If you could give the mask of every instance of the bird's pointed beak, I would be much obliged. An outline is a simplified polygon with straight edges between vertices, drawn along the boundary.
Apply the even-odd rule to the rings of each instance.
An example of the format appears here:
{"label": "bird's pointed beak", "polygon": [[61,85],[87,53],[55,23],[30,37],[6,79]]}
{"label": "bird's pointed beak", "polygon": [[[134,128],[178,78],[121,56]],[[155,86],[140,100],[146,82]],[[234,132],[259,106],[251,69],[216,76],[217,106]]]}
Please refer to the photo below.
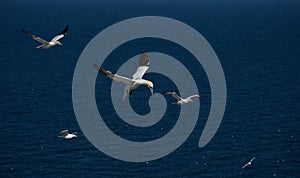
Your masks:
{"label": "bird's pointed beak", "polygon": [[153,93],[153,89],[154,88],[150,87],[149,88],[151,92],[152,95]]}

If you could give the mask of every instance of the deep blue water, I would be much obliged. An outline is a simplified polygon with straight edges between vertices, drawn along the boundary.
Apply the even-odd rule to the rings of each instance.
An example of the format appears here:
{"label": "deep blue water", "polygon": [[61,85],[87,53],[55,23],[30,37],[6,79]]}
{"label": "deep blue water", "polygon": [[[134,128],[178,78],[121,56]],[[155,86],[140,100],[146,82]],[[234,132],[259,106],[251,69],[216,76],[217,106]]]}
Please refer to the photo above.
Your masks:
{"label": "deep blue water", "polygon": [[[155,177],[298,177],[300,168],[300,103],[299,43],[300,39],[300,3],[291,1],[255,2],[240,3],[232,1],[226,3],[222,1],[206,2],[142,2],[131,1],[126,3],[119,1],[109,2],[49,1],[3,2],[0,9],[0,53],[1,91],[0,114],[0,177]],[[199,90],[201,97],[201,112],[196,126],[190,137],[176,150],[168,156],[146,163],[136,163],[126,162],[111,158],[94,147],[81,132],[73,110],[72,99],[72,85],[73,73],[80,54],[91,39],[98,33],[110,25],[129,18],[147,15],[171,17],[190,25],[202,34],[212,46],[218,56],[223,68],[227,84],[227,103],[225,115],[217,133],[208,145],[203,148],[198,148],[198,142],[210,109],[210,89],[207,77],[201,66],[189,65],[190,69],[199,71],[195,76],[201,78],[196,83],[202,86]],[[114,113],[109,100],[109,91],[96,90],[97,103],[109,106],[101,111],[106,123],[116,133],[127,139],[141,141],[156,139],[167,133],[175,125],[174,116],[178,115],[178,108],[170,106],[173,113],[168,115],[156,126],[148,128],[125,127]],[[193,56],[179,46],[163,40],[147,39],[140,39],[125,44],[116,49],[102,66],[116,72],[116,66],[142,51],[152,51],[164,53],[183,59],[185,64],[194,64]],[[63,46],[46,50],[34,49],[38,44],[22,33],[19,29],[24,28],[31,32],[50,40],[54,34],[64,28],[66,24],[70,24],[70,31],[62,41]],[[148,114],[147,99],[150,93],[143,94],[146,88],[140,87],[129,100],[138,114]],[[156,87],[155,92],[161,92],[175,85],[162,76],[146,74],[144,78],[151,78],[158,83],[165,80],[161,87]],[[79,131],[78,138],[71,140],[62,140],[58,138],[58,132],[65,129]],[[110,81],[103,76],[98,75],[96,88],[109,87]],[[244,169],[240,168],[255,155],[253,166]],[[145,109],[137,107],[139,103],[146,105]],[[111,64],[112,59],[118,59],[115,63]],[[157,132],[162,127],[166,129]]]}

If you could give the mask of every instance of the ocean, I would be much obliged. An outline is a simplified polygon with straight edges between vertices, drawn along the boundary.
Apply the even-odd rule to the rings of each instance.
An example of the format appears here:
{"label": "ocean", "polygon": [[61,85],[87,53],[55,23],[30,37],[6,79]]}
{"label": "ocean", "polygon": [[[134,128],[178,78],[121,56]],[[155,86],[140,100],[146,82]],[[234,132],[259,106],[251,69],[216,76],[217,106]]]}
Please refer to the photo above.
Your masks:
{"label": "ocean", "polygon": [[[0,177],[299,177],[300,171],[300,94],[299,50],[300,44],[300,3],[296,1],[206,1],[156,1],[142,2],[135,0],[124,2],[120,0],[112,1],[34,1],[12,1],[1,1],[0,32],[1,36],[0,51],[1,94],[0,111]],[[148,38],[141,38],[127,42],[115,49],[107,58],[102,67],[116,72],[119,66],[142,51],[164,53],[177,58],[191,71],[196,80],[200,97],[200,110],[197,122],[190,136],[173,152],[158,159],[140,162],[123,161],[109,156],[96,148],[83,133],[74,113],[72,94],[73,75],[79,58],[86,46],[97,34],[115,23],[128,19],[143,16],[160,16],[174,19],[193,27],[207,40],[217,55],[222,66],[226,80],[227,96],[225,113],[219,128],[210,142],[204,147],[199,147],[198,142],[208,117],[211,107],[211,90],[209,81],[204,69],[196,61],[195,57],[181,46],[167,40]],[[95,91],[97,105],[105,123],[116,134],[124,139],[139,142],[155,140],[167,134],[175,126],[180,110],[180,106],[172,105],[174,98],[166,96],[167,111],[162,120],[155,125],[145,128],[133,126],[121,120],[115,112],[110,96],[111,80],[98,73]],[[61,41],[64,45],[45,50],[34,48],[40,44],[21,33],[23,28],[36,35],[49,40],[67,25],[71,26],[69,32]],[[142,116],[152,111],[147,103],[150,93],[147,87],[141,86],[135,90],[129,100],[134,111]],[[159,93],[172,89],[178,92],[175,84],[162,74],[146,73],[145,78],[154,80],[154,92]],[[58,133],[65,129],[78,132],[78,138],[67,140],[58,138]],[[242,170],[242,166],[255,156],[251,165]],[[185,80],[178,71],[179,80]]]}

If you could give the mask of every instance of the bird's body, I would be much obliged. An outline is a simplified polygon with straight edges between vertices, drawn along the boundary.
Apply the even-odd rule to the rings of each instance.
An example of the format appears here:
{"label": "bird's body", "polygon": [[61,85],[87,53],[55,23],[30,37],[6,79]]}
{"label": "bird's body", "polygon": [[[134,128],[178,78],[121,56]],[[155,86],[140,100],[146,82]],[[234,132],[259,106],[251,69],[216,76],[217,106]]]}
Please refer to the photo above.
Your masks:
{"label": "bird's body", "polygon": [[38,46],[35,48],[40,48],[47,49],[58,45],[62,45],[59,41],[55,41],[53,42],[49,42],[45,44]]}
{"label": "bird's body", "polygon": [[176,100],[177,98],[177,102],[172,104],[182,105],[188,103],[193,102],[192,98],[200,98],[200,96],[198,95],[194,95],[190,96],[187,98],[183,98],[177,95],[176,92],[167,92],[163,93],[163,94],[167,95],[165,94],[172,95]]}
{"label": "bird's body", "polygon": [[194,101],[188,98],[185,99],[182,99],[177,102],[176,104],[180,105],[185,104],[191,102],[192,102]]}
{"label": "bird's body", "polygon": [[152,95],[153,93],[153,83],[150,81],[142,78],[145,73],[149,67],[149,60],[146,54],[145,53],[141,53],[139,63],[139,67],[138,67],[136,72],[133,74],[132,79],[130,79],[126,77],[111,73],[110,71],[107,71],[101,68],[95,64],[92,65],[101,73],[116,81],[125,83],[126,85],[124,88],[123,102],[125,99],[128,95],[131,96],[133,90],[137,88],[141,85],[145,85],[148,86],[151,91]]}
{"label": "bird's body", "polygon": [[23,29],[22,30],[23,32],[33,39],[37,41],[43,45],[41,45],[36,47],[36,48],[40,48],[47,49],[58,45],[62,45],[63,44],[58,41],[65,36],[68,31],[69,27],[70,26],[66,26],[64,30],[53,38],[50,42],[47,41],[28,32]]}
{"label": "bird's body", "polygon": [[68,139],[76,138],[77,136],[77,132],[69,133],[68,130],[64,130],[59,133],[62,135],[58,136],[61,138]]}
{"label": "bird's body", "polygon": [[124,88],[124,94],[123,99],[125,99],[127,95],[131,96],[132,92],[132,90],[136,89],[137,88],[141,85],[145,85],[149,87],[151,91],[152,94],[153,92],[153,83],[150,81],[144,79],[140,79],[134,80],[133,78],[132,83],[128,83]]}
{"label": "bird's body", "polygon": [[252,165],[252,163],[255,158],[254,156],[249,162],[245,164],[242,168],[243,169],[251,165]]}

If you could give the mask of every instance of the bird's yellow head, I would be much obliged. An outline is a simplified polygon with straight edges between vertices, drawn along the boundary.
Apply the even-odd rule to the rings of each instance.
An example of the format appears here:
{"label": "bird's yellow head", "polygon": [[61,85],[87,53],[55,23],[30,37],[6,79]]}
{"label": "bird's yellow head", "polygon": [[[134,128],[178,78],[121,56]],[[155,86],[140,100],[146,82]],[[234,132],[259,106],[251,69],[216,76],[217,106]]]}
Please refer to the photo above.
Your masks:
{"label": "bird's yellow head", "polygon": [[150,90],[153,95],[153,83],[151,81],[147,81],[146,83]]}
{"label": "bird's yellow head", "polygon": [[151,81],[147,81],[147,85],[148,87],[153,89],[153,83]]}

